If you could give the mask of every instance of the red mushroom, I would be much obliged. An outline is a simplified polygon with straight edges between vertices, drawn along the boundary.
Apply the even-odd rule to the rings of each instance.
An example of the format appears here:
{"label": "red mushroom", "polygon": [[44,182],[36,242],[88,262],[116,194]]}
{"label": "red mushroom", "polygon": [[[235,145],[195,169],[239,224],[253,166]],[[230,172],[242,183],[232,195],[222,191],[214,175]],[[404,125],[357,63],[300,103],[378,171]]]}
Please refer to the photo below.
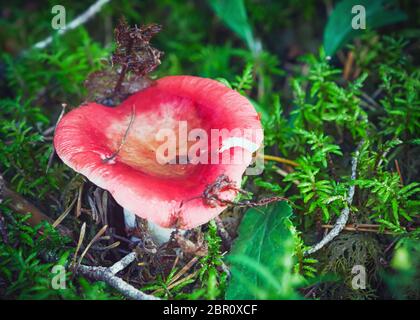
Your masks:
{"label": "red mushroom", "polygon": [[[204,224],[222,212],[227,205],[221,199],[232,201],[236,195],[242,176],[252,160],[252,154],[262,143],[263,135],[259,117],[252,105],[245,97],[214,80],[189,76],[170,76],[157,80],[154,85],[134,94],[114,109],[94,103],[88,103],[73,110],[64,116],[56,128],[54,144],[58,156],[69,166],[100,187],[109,191],[120,205],[129,211],[162,227],[188,229]],[[172,139],[176,142],[174,161],[170,161],[170,148],[161,153],[163,145]],[[224,183],[215,194],[209,194],[211,187],[223,177]],[[222,130],[224,136],[215,138],[215,130]],[[170,129],[173,134],[166,134],[167,140],[159,141]],[[239,153],[239,161],[234,161]],[[191,155],[197,156],[191,160]]]}

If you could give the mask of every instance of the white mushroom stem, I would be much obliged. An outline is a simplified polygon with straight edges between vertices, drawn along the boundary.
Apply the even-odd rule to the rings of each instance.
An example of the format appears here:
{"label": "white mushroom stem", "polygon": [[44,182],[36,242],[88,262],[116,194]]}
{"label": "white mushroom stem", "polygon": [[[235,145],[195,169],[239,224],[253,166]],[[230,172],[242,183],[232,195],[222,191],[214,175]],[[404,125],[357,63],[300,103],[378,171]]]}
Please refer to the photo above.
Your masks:
{"label": "white mushroom stem", "polygon": [[[169,241],[171,234],[177,229],[173,228],[164,228],[148,220],[148,230],[152,238],[156,244],[161,245]],[[125,225],[127,230],[131,230],[137,228],[136,219],[136,215],[128,210],[124,208],[124,215]],[[179,230],[180,234],[185,234],[185,230]],[[137,239],[136,236],[132,238]]]}
{"label": "white mushroom stem", "polygon": [[129,230],[135,229],[137,226],[136,222],[136,218],[135,214],[124,208],[123,207],[125,225],[126,229]]}

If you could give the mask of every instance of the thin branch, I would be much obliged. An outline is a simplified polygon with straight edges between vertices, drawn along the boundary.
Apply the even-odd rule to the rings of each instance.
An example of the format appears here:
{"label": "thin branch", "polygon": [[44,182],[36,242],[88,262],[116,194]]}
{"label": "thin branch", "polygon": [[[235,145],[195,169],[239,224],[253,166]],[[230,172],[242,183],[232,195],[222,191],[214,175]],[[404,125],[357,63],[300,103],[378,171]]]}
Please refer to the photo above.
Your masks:
{"label": "thin branch", "polygon": [[[328,234],[319,242],[311,248],[304,253],[305,256],[316,252],[322,248],[334,239],[346,226],[349,217],[350,207],[352,203],[355,191],[355,186],[353,183],[349,188],[348,192],[347,199],[346,198],[347,203],[346,207],[341,211],[341,214],[337,220],[334,226]],[[351,179],[353,182],[356,178],[357,168],[359,153],[360,149],[363,144],[363,139],[359,144],[352,159]]]}
{"label": "thin branch", "polygon": [[85,249],[82,253],[79,259],[78,264],[80,265],[84,257],[87,253],[90,248],[105,232],[108,227],[108,225],[104,225],[92,239],[88,244]]}
{"label": "thin branch", "polygon": [[76,266],[77,259],[78,253],[82,245],[83,241],[86,231],[86,222],[84,222],[81,228],[81,229],[78,241],[74,255],[72,261],[72,265]]}
{"label": "thin branch", "polygon": [[137,257],[135,252],[131,252],[115,264],[108,268],[99,266],[93,266],[79,265],[76,271],[78,273],[85,276],[98,281],[103,281],[117,290],[126,297],[135,300],[160,300],[160,299],[152,295],[145,294],[120,278],[116,276],[116,272],[117,273],[125,268],[133,262]]}
{"label": "thin branch", "polygon": [[296,162],[295,161],[280,157],[271,155],[263,155],[263,159],[266,161],[274,161],[280,163],[286,164],[296,167],[300,165]]}
{"label": "thin branch", "polygon": [[60,224],[67,216],[70,212],[77,200],[77,197],[75,197],[69,206],[64,211],[54,222],[52,225],[55,228],[60,225]]}
{"label": "thin branch", "polygon": [[135,117],[135,105],[133,105],[132,108],[131,114],[130,121],[122,139],[117,150],[110,156],[105,158],[103,161],[103,162],[107,162],[111,161],[118,155],[126,141],[129,131],[134,121]]}
{"label": "thin branch", "polygon": [[[29,213],[31,215],[27,221],[31,226],[35,226],[43,221],[46,221],[52,225],[54,221],[22,196],[16,192],[8,188],[6,184],[1,175],[0,176],[0,201],[9,199],[10,201],[7,205],[16,213],[24,215]],[[58,226],[58,231],[62,234],[66,236],[72,237],[72,232],[64,226]]]}
{"label": "thin branch", "polygon": [[230,235],[225,228],[222,219],[219,217],[221,216],[218,216],[214,218],[214,220],[218,229],[220,235],[222,239],[228,247],[230,247],[232,243],[232,239]]}
{"label": "thin branch", "polygon": [[[385,230],[383,231],[378,230],[380,229],[364,227],[360,225],[356,225],[348,224],[350,225],[346,225],[343,229],[343,231],[358,232],[368,232],[382,234],[393,235],[393,233]],[[333,225],[325,224],[327,225],[322,225],[322,228],[326,229],[330,229],[334,228],[334,225]]]}
{"label": "thin branch", "polygon": [[[275,172],[284,177],[286,177],[289,173],[280,168],[276,166]],[[293,183],[297,186],[301,185],[300,184],[300,181],[298,180],[293,180]]]}
{"label": "thin branch", "polygon": [[[57,120],[53,130],[53,133],[55,133],[56,128],[59,123],[64,115],[67,105],[68,104],[62,103],[62,109],[60,114]],[[48,160],[46,171],[46,173],[48,173],[50,166],[51,168],[52,163],[55,153],[55,148],[53,143],[52,146],[52,150],[50,156]]]}
{"label": "thin branch", "polygon": [[136,257],[136,253],[134,252],[131,253],[127,255],[123,258],[110,267],[109,266],[109,271],[111,271],[111,273],[116,274],[124,269],[134,261]]}
{"label": "thin branch", "polygon": [[343,77],[345,80],[349,80],[353,65],[354,61],[354,56],[352,51],[349,51],[347,57],[345,64],[343,73]]}
{"label": "thin branch", "polygon": [[394,162],[398,173],[400,178],[401,185],[404,185],[404,181],[402,175],[398,161],[398,160],[395,159]]}
{"label": "thin branch", "polygon": [[[102,7],[111,0],[98,0],[93,4],[84,12],[78,16],[68,24],[66,25],[64,29],[60,29],[57,33],[59,35],[65,34],[68,31],[76,28],[85,23],[89,20],[100,11]],[[33,49],[43,49],[52,43],[53,38],[54,37],[50,36],[32,46]]]}
{"label": "thin branch", "polygon": [[[0,239],[6,244],[8,244],[8,235],[6,227],[5,219],[1,213],[0,211]],[[1,203],[1,198],[0,201]],[[1,189],[1,185],[0,187]]]}

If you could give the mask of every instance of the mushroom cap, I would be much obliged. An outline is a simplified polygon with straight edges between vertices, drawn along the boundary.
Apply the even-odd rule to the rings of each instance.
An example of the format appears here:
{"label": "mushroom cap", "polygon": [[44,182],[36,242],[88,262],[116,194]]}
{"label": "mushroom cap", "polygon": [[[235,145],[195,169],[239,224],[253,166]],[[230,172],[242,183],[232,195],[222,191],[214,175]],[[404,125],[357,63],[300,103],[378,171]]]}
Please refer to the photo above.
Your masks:
{"label": "mushroom cap", "polygon": [[[219,202],[211,204],[203,198],[204,192],[224,174],[239,188],[243,173],[252,161],[252,150],[234,142],[238,139],[257,147],[261,145],[263,137],[259,116],[250,102],[244,97],[235,91],[214,80],[190,76],[169,76],[157,80],[154,85],[136,93],[114,108],[107,107],[96,103],[87,103],[67,113],[57,125],[54,138],[54,145],[58,155],[66,165],[85,176],[96,185],[110,192],[117,202],[123,207],[141,217],[151,221],[163,227],[178,227],[182,229],[188,229],[204,224],[222,212],[226,206]],[[190,150],[198,140],[194,140],[180,146],[186,138],[182,133],[185,127],[186,133],[191,133],[192,129],[201,128],[208,135],[199,141],[208,143],[208,148],[196,154],[208,159],[208,163],[163,163],[158,161],[159,148],[165,141],[157,141],[156,134],[162,129],[170,129],[177,142],[176,155],[178,160],[187,157],[186,150]],[[233,200],[237,192],[231,189],[226,189],[217,194],[219,198]],[[222,137],[211,138],[215,129],[222,130]],[[210,154],[216,155],[217,161],[211,161]],[[240,161],[235,161],[234,155],[239,155]]]}

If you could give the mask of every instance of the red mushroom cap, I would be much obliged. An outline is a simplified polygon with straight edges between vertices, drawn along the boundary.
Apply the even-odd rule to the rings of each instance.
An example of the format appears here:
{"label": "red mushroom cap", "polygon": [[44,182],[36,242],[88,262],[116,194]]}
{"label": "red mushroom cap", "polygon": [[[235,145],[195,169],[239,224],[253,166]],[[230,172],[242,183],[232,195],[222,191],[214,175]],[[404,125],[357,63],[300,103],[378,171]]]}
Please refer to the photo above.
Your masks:
{"label": "red mushroom cap", "polygon": [[[100,187],[109,191],[121,206],[141,217],[151,221],[163,227],[178,227],[186,230],[206,223],[224,210],[226,205],[218,202],[211,204],[202,197],[208,187],[216,182],[220,176],[226,176],[239,188],[243,173],[252,161],[252,151],[244,149],[236,144],[225,146],[226,139],[243,138],[257,147],[261,145],[263,137],[262,130],[258,115],[249,101],[237,92],[214,80],[189,76],[169,76],[156,81],[156,84],[131,96],[117,107],[112,108],[93,103],[89,103],[73,110],[64,116],[57,126],[54,139],[54,145],[57,153],[64,163],[83,175]],[[172,129],[178,136],[180,121],[185,121],[189,133],[193,128],[203,128],[208,134],[208,153],[217,152],[219,163],[210,163],[162,164],[157,161],[156,155],[158,147],[164,142],[155,140],[160,129]],[[211,129],[228,130],[229,134],[212,144],[211,137]],[[220,160],[226,155],[232,155],[238,151],[244,158],[236,163],[224,163]],[[220,191],[219,198],[233,200],[236,195],[235,190],[228,189]],[[186,153],[179,146],[176,154],[181,159]],[[189,141],[188,147],[196,143]]]}

